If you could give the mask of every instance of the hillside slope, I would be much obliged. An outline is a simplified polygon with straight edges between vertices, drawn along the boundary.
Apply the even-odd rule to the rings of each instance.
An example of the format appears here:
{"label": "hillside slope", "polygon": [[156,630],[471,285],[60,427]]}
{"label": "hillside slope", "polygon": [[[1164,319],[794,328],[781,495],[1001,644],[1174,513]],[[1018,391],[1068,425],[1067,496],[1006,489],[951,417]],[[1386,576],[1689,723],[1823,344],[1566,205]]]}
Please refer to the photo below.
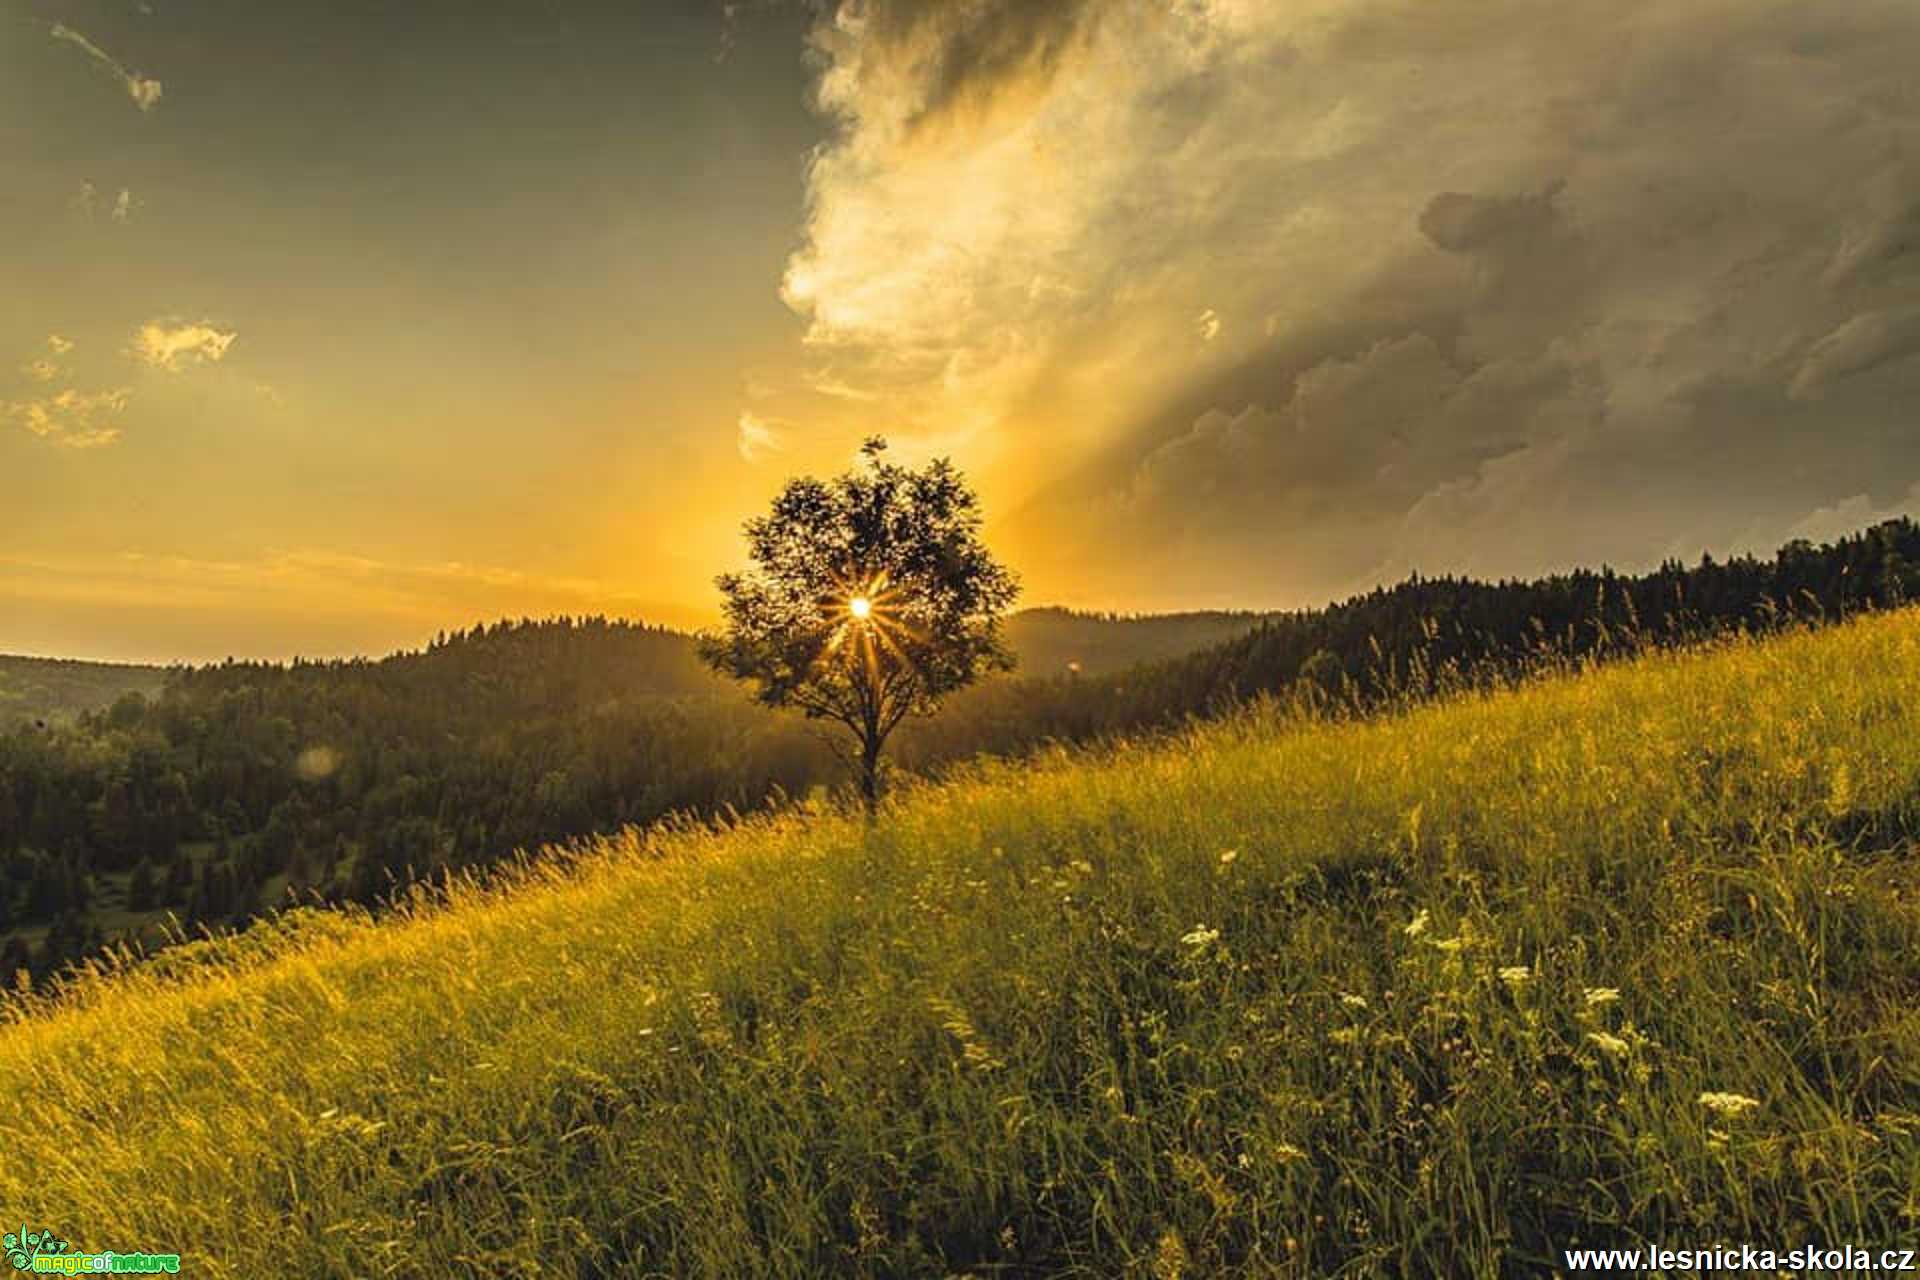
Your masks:
{"label": "hillside slope", "polygon": [[199,1275],[880,1275],[1539,1274],[1565,1246],[1628,1241],[1902,1242],[1920,1195],[1920,882],[1920,614],[1903,610],[1825,630],[1663,655],[1369,721],[1319,724],[1246,716],[1156,747],[979,768],[971,778],[901,796],[874,826],[824,813],[753,820],[730,832],[637,838],[400,921],[318,913],[95,983],[0,1030],[0,1167],[0,1206],[90,1248],[177,1250]]}

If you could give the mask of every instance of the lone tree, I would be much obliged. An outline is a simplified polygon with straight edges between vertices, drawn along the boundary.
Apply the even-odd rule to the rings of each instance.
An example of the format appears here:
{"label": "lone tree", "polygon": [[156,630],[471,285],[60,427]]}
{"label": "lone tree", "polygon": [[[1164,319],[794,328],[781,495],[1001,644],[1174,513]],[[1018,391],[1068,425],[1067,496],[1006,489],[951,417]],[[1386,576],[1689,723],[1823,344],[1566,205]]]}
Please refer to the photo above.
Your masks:
{"label": "lone tree", "polygon": [[811,719],[835,722],[852,736],[858,752],[844,749],[834,734],[827,739],[841,759],[856,771],[868,811],[877,806],[880,756],[890,734],[908,715],[931,713],[942,698],[991,670],[1010,670],[1014,662],[1001,637],[1000,617],[1018,594],[1014,576],[994,560],[979,538],[979,500],[950,462],[939,458],[918,471],[884,461],[885,441],[875,436],[860,450],[865,464],[828,482],[804,477],[789,482],[768,513],[745,523],[752,568],[718,577],[726,625],[701,641],[701,656],[720,673],[754,683],[756,701],[772,707],[797,709]]}

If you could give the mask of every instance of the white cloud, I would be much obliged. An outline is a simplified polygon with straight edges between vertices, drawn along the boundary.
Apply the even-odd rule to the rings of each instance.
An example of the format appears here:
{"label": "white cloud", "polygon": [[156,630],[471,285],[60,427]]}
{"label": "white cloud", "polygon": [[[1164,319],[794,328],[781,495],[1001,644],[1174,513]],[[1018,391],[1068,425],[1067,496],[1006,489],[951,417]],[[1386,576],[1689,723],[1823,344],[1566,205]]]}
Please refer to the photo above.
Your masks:
{"label": "white cloud", "polygon": [[1789,539],[1802,538],[1817,543],[1827,543],[1892,518],[1920,516],[1920,482],[1916,482],[1892,502],[1883,506],[1874,502],[1868,494],[1856,494],[1833,504],[1814,510],[1787,528],[1786,535]]}
{"label": "white cloud", "polygon": [[118,420],[132,395],[127,389],[93,392],[66,389],[52,395],[24,401],[0,402],[0,416],[49,443],[76,449],[92,448],[114,443],[121,434]]}
{"label": "white cloud", "polygon": [[221,361],[237,336],[236,332],[219,330],[207,322],[187,323],[175,319],[150,321],[136,333],[130,352],[135,358],[153,368],[175,373],[191,366]]}
{"label": "white cloud", "polygon": [[103,211],[116,223],[125,224],[131,221],[133,213],[140,204],[129,188],[122,187],[110,202],[106,201],[99,189],[90,181],[83,181],[79,189],[69,202],[70,207],[91,219]]}
{"label": "white cloud", "polygon": [[[43,356],[34,358],[21,366],[21,372],[33,382],[42,383],[52,382],[66,371],[56,359]],[[57,334],[49,334],[46,345],[54,358],[64,356],[74,349],[74,342]]]}
{"label": "white cloud", "polygon": [[[1328,218],[1318,207],[1316,166],[1355,160],[1346,187],[1378,227],[1392,207],[1370,200],[1367,160],[1342,140],[1367,122],[1357,110],[1319,134],[1304,169],[1288,174],[1298,149],[1273,117],[1327,102],[1323,86],[1300,83],[1291,37],[1333,8],[1329,0],[1279,7],[1116,0],[1109,4],[985,0],[965,7],[914,0],[848,0],[825,17],[812,38],[824,66],[816,97],[841,130],[810,164],[807,241],[790,262],[782,295],[808,321],[807,345],[833,364],[838,383],[887,400],[893,416],[923,430],[991,438],[1036,388],[1072,405],[1060,428],[1151,398],[1190,371],[1196,329],[1209,361],[1225,350],[1224,333],[1258,334],[1259,323],[1236,324],[1251,292],[1267,298],[1277,276],[1303,301],[1389,245],[1360,248],[1361,220]],[[1049,381],[1079,377],[1102,392],[1091,399]]]}
{"label": "white cloud", "polygon": [[757,463],[768,453],[782,451],[785,447],[782,437],[773,424],[750,411],[744,411],[739,416],[736,433],[736,444],[740,457],[749,464]]}
{"label": "white cloud", "polygon": [[85,52],[96,64],[116,77],[139,109],[144,112],[151,110],[162,98],[163,88],[160,81],[129,70],[85,36],[62,23],[54,23],[49,33],[56,40],[71,44]]}

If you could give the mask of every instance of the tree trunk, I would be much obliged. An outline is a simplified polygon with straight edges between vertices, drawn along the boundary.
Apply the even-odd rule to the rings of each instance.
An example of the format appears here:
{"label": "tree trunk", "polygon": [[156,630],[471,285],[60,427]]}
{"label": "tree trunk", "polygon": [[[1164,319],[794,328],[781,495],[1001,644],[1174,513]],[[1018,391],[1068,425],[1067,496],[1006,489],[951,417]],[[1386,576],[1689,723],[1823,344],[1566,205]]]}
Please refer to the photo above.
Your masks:
{"label": "tree trunk", "polygon": [[879,786],[878,779],[880,755],[882,744],[877,738],[867,738],[863,744],[861,759],[860,790],[867,814],[870,819],[877,813],[879,798]]}

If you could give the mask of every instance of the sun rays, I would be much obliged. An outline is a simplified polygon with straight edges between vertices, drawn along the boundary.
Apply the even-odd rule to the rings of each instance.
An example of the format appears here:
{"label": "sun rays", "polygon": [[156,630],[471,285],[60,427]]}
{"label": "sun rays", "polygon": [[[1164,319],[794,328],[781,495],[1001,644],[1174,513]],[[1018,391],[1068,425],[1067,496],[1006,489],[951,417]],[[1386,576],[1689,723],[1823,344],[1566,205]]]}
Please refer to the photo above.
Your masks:
{"label": "sun rays", "polygon": [[910,660],[905,647],[921,637],[905,618],[905,594],[892,588],[886,574],[853,574],[847,574],[835,583],[823,609],[824,618],[834,626],[821,657],[845,655],[856,658],[870,666],[890,665]]}

